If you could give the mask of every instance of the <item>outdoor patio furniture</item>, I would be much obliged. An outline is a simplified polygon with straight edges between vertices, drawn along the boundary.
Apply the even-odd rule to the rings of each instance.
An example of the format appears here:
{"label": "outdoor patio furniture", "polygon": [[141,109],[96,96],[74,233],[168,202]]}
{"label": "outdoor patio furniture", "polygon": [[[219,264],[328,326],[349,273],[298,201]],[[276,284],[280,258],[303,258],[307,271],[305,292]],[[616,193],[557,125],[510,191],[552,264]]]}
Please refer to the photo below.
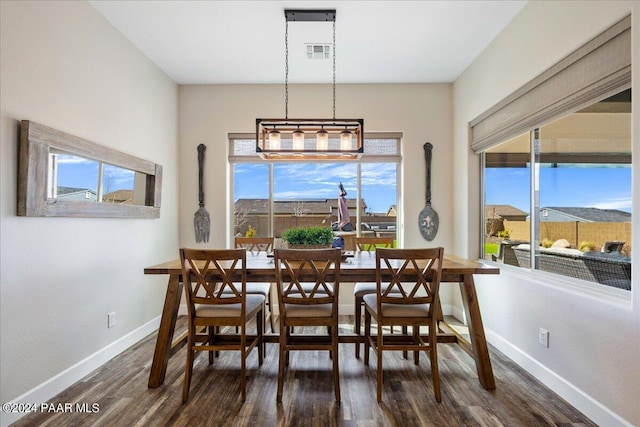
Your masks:
{"label": "outdoor patio furniture", "polygon": [[[550,272],[627,290],[631,290],[631,258],[617,253],[583,252],[576,249],[552,248],[540,248],[538,258],[538,269]],[[527,243],[512,247],[520,267],[531,268],[530,248]]]}
{"label": "outdoor patio furniture", "polygon": [[508,265],[519,266],[518,261],[514,252],[513,247],[522,244],[526,242],[522,241],[515,241],[505,240],[500,242],[498,253],[495,255],[492,254],[492,260],[497,262],[501,262]]}

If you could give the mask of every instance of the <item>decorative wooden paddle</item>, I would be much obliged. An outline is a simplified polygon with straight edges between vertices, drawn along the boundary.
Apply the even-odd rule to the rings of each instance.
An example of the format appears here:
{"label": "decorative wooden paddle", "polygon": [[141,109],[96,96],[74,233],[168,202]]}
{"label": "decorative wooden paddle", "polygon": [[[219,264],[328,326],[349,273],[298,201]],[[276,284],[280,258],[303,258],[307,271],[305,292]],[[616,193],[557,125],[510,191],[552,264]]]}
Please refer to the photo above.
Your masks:
{"label": "decorative wooden paddle", "polygon": [[426,170],[426,204],[419,215],[419,227],[423,237],[428,241],[432,241],[435,237],[438,231],[439,219],[437,212],[431,207],[431,169],[432,151],[433,145],[427,141],[423,147],[425,152]]}
{"label": "decorative wooden paddle", "polygon": [[194,223],[196,242],[208,242],[210,231],[210,220],[209,213],[205,210],[204,205],[203,177],[204,161],[204,154],[207,147],[203,144],[199,144],[197,148],[198,152],[198,170],[199,192],[199,208],[195,214]]}

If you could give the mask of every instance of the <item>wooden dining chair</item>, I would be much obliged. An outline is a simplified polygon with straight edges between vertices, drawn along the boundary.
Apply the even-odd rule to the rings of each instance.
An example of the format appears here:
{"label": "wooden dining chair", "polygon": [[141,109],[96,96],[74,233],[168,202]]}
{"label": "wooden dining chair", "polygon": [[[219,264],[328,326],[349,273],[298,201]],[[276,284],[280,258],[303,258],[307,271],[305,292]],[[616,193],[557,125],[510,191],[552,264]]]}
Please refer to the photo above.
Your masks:
{"label": "wooden dining chair", "polygon": [[[365,315],[365,346],[364,363],[368,366],[370,349],[375,349],[377,356],[377,401],[382,402],[383,370],[383,351],[414,351],[414,364],[419,365],[419,351],[429,352],[432,380],[436,401],[440,402],[441,398],[437,352],[437,320],[439,308],[439,286],[441,278],[444,249],[439,247],[427,249],[377,249],[376,254],[376,294],[364,295]],[[383,335],[383,326],[395,326],[401,326],[403,330],[402,334]],[[420,333],[420,326],[428,327],[428,340],[424,340]],[[377,331],[375,337],[371,332],[372,319],[377,323]],[[411,334],[407,333],[410,326]]]}
{"label": "wooden dining chair", "polygon": [[[285,368],[289,361],[289,352],[296,350],[328,350],[333,363],[333,376],[335,397],[336,401],[340,401],[338,338],[338,302],[340,274],[341,249],[275,249],[274,254],[278,299],[280,312],[279,319],[280,330],[279,343],[279,367],[277,397],[277,402],[282,402]],[[327,335],[302,336],[292,333],[292,327],[304,326],[327,327]],[[310,288],[304,284],[313,284]]]}
{"label": "wooden dining chair", "polygon": [[[214,352],[226,350],[239,351],[241,367],[240,377],[241,399],[244,403],[246,396],[246,360],[254,348],[258,347],[258,364],[262,365],[264,357],[263,339],[264,335],[264,297],[260,295],[247,295],[246,290],[246,251],[242,249],[229,249],[213,250],[180,248],[180,255],[182,270],[182,277],[185,289],[188,317],[188,337],[184,384],[182,400],[184,404],[188,400],[194,360],[196,351],[209,351],[209,365],[214,362]],[[256,335],[247,335],[247,324],[254,318],[256,322]],[[239,333],[226,333],[227,327],[238,327]]]}
{"label": "wooden dining chair", "polygon": [[[244,249],[248,252],[255,254],[262,252],[269,253],[273,251],[274,241],[274,237],[235,237],[235,249]],[[272,300],[272,284],[264,282],[249,282],[247,285],[247,294],[252,295],[256,294],[264,296],[270,324],[271,332],[275,332],[274,324]]]}
{"label": "wooden dining chair", "polygon": [[[363,340],[363,336],[361,332],[361,321],[363,314],[363,299],[365,295],[371,294],[375,294],[376,290],[376,282],[356,282],[354,286],[354,333],[359,336],[355,346],[355,354],[356,358],[360,358],[360,345]],[[359,252],[365,252],[374,257],[376,249],[380,247],[385,248],[393,248],[394,244],[394,237],[355,237],[356,250]]]}

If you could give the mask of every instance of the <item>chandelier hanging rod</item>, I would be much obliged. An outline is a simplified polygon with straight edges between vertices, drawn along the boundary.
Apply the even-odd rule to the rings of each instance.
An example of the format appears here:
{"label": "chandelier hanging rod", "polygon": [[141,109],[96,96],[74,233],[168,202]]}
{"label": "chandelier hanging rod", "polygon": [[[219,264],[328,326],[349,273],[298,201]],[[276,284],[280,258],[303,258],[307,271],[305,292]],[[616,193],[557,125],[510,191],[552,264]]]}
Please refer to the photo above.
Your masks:
{"label": "chandelier hanging rod", "polygon": [[[336,10],[317,10],[285,9],[285,118],[261,119],[256,119],[256,151],[262,158],[281,159],[287,158],[292,159],[316,158],[357,159],[363,154],[364,125],[363,119],[336,119]],[[289,78],[289,33],[288,28],[289,22],[332,22],[333,26],[332,53],[333,58],[332,71],[333,75],[332,88],[333,114],[332,119],[321,118],[291,119],[288,114],[289,88],[288,82]],[[315,143],[304,136],[315,135]]]}

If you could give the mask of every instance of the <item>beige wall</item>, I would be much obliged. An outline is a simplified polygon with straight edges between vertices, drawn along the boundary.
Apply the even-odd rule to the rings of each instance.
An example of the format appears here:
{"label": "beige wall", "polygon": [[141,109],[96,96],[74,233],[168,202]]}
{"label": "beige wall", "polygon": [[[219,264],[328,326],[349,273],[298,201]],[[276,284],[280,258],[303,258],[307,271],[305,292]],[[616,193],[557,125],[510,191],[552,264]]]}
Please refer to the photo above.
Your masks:
{"label": "beige wall", "polygon": [[[403,163],[401,196],[404,202],[404,217],[400,220],[404,227],[404,246],[409,247],[424,246],[425,242],[418,230],[418,215],[425,203],[425,166],[423,144],[428,141],[434,144],[433,187],[432,204],[441,217],[440,230],[433,244],[450,247],[452,193],[447,188],[451,178],[451,101],[451,84],[426,84],[382,85],[337,85],[337,117],[364,117],[365,132],[403,132]],[[179,105],[180,125],[180,167],[181,171],[180,194],[180,244],[189,246],[194,245],[193,214],[198,208],[196,147],[200,143],[207,145],[205,165],[205,202],[213,220],[210,246],[227,245],[227,225],[230,214],[229,166],[227,160],[227,134],[231,132],[255,132],[255,117],[280,117],[284,115],[284,85],[193,85],[180,87]],[[330,117],[332,110],[331,85],[289,85],[289,117]]]}
{"label": "beige wall", "polygon": [[[639,281],[634,279],[632,301],[627,302],[611,297],[606,299],[578,290],[560,278],[555,280],[504,267],[499,277],[477,277],[479,299],[490,342],[551,387],[601,425],[640,425],[637,398],[640,394],[640,357],[640,302]],[[531,1],[526,7],[454,83],[454,157],[456,172],[453,176],[454,204],[453,250],[460,255],[478,257],[479,237],[479,213],[478,158],[469,151],[468,123],[480,114],[580,46],[633,11],[633,86],[640,88],[640,56],[636,54],[640,45],[640,2],[590,1],[553,2]],[[633,91],[633,152],[634,182],[640,182],[640,90]],[[550,348],[541,347],[537,341],[540,326],[550,331]],[[639,240],[640,215],[635,215],[632,229],[634,242]],[[640,259],[636,250],[632,277],[640,277]],[[640,212],[640,197],[634,187],[633,212]]]}
{"label": "beige wall", "polygon": [[[1,29],[1,119],[0,126],[1,156],[0,229],[1,235],[0,298],[1,310],[1,402],[5,403],[39,386],[32,398],[43,396],[37,392],[54,384],[53,390],[93,363],[104,363],[129,334],[148,324],[156,328],[166,288],[166,277],[144,277],[142,268],[177,256],[177,86],[85,2],[1,1]],[[160,164],[165,168],[160,218],[155,220],[72,218],[29,218],[16,216],[16,192],[18,125],[21,119],[28,119]],[[107,312],[116,311],[117,325],[107,330]],[[3,412],[2,425],[10,421]]]}
{"label": "beige wall", "polygon": [[[399,218],[400,241],[407,247],[419,247],[427,244],[418,230],[418,216],[425,203],[425,165],[423,144],[429,140],[433,145],[432,204],[440,216],[439,233],[431,244],[451,248],[452,226],[452,192],[449,186],[451,179],[451,84],[366,85],[337,85],[337,117],[364,117],[365,132],[402,132],[402,166],[399,205],[404,207]],[[193,225],[193,216],[198,207],[197,190],[197,144],[204,143],[207,147],[205,165],[205,202],[212,219],[211,242],[199,246],[213,247],[229,245],[230,239],[228,228],[232,207],[227,146],[227,133],[255,132],[255,117],[282,117],[284,113],[284,86],[279,85],[203,85],[181,86],[179,90],[180,152],[180,245],[196,246]],[[289,117],[330,117],[332,110],[331,85],[289,85]],[[451,306],[451,286],[442,286],[443,311],[448,312]],[[344,286],[341,310],[353,311],[348,288]]]}

